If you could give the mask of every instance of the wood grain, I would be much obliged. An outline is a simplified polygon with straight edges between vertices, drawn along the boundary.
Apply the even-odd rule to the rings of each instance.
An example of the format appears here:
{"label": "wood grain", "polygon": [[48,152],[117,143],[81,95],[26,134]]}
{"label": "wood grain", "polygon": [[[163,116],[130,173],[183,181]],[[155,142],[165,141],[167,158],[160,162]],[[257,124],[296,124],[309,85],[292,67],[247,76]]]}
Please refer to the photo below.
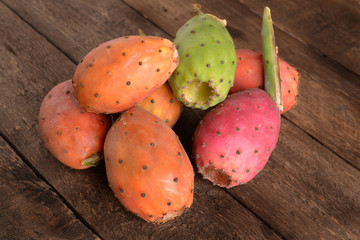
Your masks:
{"label": "wood grain", "polygon": [[[360,169],[360,161],[356,161],[360,155],[360,98],[358,92],[360,88],[360,77],[329,60],[317,51],[278,28],[275,28],[276,41],[279,47],[279,56],[297,68],[301,76],[299,94],[295,108],[283,115],[288,119],[357,168]],[[95,1],[90,4],[88,2],[77,1],[72,4],[56,1],[39,1],[35,4],[19,1],[5,1],[8,5],[29,22],[75,62],[79,61],[87,52],[100,43],[118,36],[137,34],[138,28],[147,29],[148,34],[159,35],[172,39],[178,28],[193,16],[191,5],[192,1],[165,1],[154,0],[143,2],[131,0],[124,1],[167,32],[165,33],[158,29],[146,20],[139,17],[125,5],[117,1]],[[205,12],[210,12],[228,21],[228,28],[233,37],[237,47],[261,50],[260,32],[261,24],[261,17],[249,11],[247,7],[235,0],[230,0],[220,8],[217,0],[210,1],[199,1]],[[282,17],[283,12],[273,12],[273,18],[275,22]],[[301,16],[297,16],[298,21],[304,20]],[[108,24],[110,19],[117,24]],[[136,18],[140,25],[133,24]],[[124,23],[129,30],[125,32]],[[334,2],[333,9],[337,6]]]}
{"label": "wood grain", "polygon": [[31,169],[24,163],[14,151],[5,141],[1,136],[0,139],[0,203],[1,201],[0,236],[1,239],[100,239],[81,223],[69,208],[64,204],[62,199],[43,181],[35,175]]}
{"label": "wood grain", "polygon": [[[250,183],[226,191],[266,222],[260,221],[222,190],[201,179],[197,174],[194,206],[181,217],[170,223],[156,227],[145,223],[123,209],[118,203],[107,186],[104,166],[80,172],[71,170],[58,163],[44,148],[37,131],[36,117],[42,98],[54,84],[71,77],[75,65],[53,46],[13,15],[1,8],[2,32],[6,38],[0,49],[0,78],[2,85],[9,85],[13,87],[0,90],[1,97],[0,108],[4,115],[0,117],[2,125],[0,129],[34,166],[67,200],[104,239],[122,238],[139,239],[268,239],[284,237],[288,239],[355,239],[359,234],[357,227],[359,223],[359,172],[335,155],[333,151],[358,167],[359,141],[358,76],[339,66],[299,40],[276,28],[277,39],[283,56],[291,63],[298,66],[303,78],[298,105],[283,120],[279,144],[264,171]],[[41,1],[22,7],[23,1],[5,1],[10,7],[74,61],[78,61],[85,53],[101,41],[120,34],[135,34],[138,27],[148,24],[144,31],[163,36],[174,35],[176,31],[192,14],[188,1],[154,1],[138,2],[127,0],[128,4],[168,33],[163,32],[121,2],[107,1],[102,3],[77,1],[69,5],[61,2]],[[241,3],[229,1],[219,9],[217,1],[200,2],[205,10],[228,19],[230,31],[234,37],[236,44],[256,49],[260,47],[259,35],[261,19]],[[191,151],[191,139],[193,131],[204,112],[185,109],[175,129],[189,154]],[[117,23],[119,19],[127,19],[126,14],[135,18],[128,26],[109,26],[105,24],[108,16]],[[77,48],[70,42],[75,42],[84,48]],[[69,26],[71,17],[75,19]]]}
{"label": "wood grain", "polygon": [[253,0],[238,0],[245,5],[252,11],[261,16],[263,8],[267,5],[272,9],[272,13],[277,17],[274,23],[277,27],[290,34],[296,38],[318,49],[326,56],[333,59],[346,67],[350,70],[360,75],[360,46],[359,42],[360,36],[360,2],[355,0],[341,1],[343,0],[333,0],[323,1],[319,0],[307,1],[297,0],[293,1],[269,0],[271,1]]}
{"label": "wood grain", "polygon": [[[297,68],[301,76],[299,94],[295,108],[283,115],[289,120],[353,165],[360,169],[360,140],[360,98],[358,92],[360,88],[360,77],[329,60],[317,51],[283,31],[275,26],[275,33],[280,57]],[[196,1],[202,5],[203,12],[208,12],[227,20],[229,31],[232,35],[237,48],[245,48],[261,50],[261,17],[249,11],[247,7],[237,1],[231,0],[219,8],[219,1],[213,0],[209,1]],[[191,6],[193,1],[174,1],[154,0],[141,3],[135,0],[125,0],[125,2],[140,12],[174,37],[177,30],[193,15]],[[277,22],[277,15],[282,15],[280,11],[273,14],[273,21]]]}
{"label": "wood grain", "polygon": [[360,193],[360,172],[343,162],[339,157],[335,156],[328,150],[324,148],[320,144],[315,142],[300,130],[287,121],[283,120],[278,144],[263,172],[250,182],[237,188],[230,189],[228,192],[276,229],[287,239],[357,239],[360,235]]}
{"label": "wood grain", "polygon": [[121,36],[130,35],[138,35],[138,29],[140,28],[148,34],[164,36],[164,32],[148,21],[140,16],[140,15],[120,1],[113,0],[99,1],[94,0],[68,1],[43,0],[39,1],[25,1],[21,0],[7,1],[3,2],[24,19],[31,24],[34,29],[44,36],[53,44],[59,48],[67,56],[72,60],[77,63],[83,58],[85,54],[96,46],[104,42]]}
{"label": "wood grain", "polygon": [[[80,171],[73,170],[56,161],[45,148],[38,131],[37,116],[41,102],[47,91],[57,83],[70,78],[75,66],[70,60],[2,4],[0,4],[0,19],[2,23],[0,30],[5,40],[0,46],[0,77],[2,86],[8,86],[0,89],[1,103],[0,108],[3,113],[0,118],[2,124],[0,130],[3,135],[7,137],[29,162],[66,200],[99,235],[102,239],[244,239],[281,239],[268,226],[221,189],[215,188],[210,184],[197,176],[195,180],[195,196],[194,203],[188,212],[171,222],[158,226],[147,223],[124,209],[113,195],[110,188],[108,187],[103,162],[96,168]],[[134,22],[135,26],[140,27],[139,23]]]}
{"label": "wood grain", "polygon": [[[310,137],[289,121],[282,119],[280,137],[277,146],[264,170],[256,177],[247,184],[227,190],[232,196],[246,206],[259,217],[264,220],[282,236],[286,239],[357,239],[360,234],[358,227],[360,222],[360,172],[346,163],[327,149]],[[186,109],[175,128],[187,150],[191,151],[191,144],[186,140],[191,138],[197,124],[204,112]],[[183,128],[180,124],[188,127]]]}

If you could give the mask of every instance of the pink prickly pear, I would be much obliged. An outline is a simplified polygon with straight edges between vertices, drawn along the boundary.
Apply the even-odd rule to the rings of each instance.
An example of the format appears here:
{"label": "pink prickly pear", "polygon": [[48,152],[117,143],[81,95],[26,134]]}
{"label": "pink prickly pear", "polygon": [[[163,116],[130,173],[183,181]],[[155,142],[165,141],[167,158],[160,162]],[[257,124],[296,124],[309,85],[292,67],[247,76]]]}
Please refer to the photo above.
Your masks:
{"label": "pink prickly pear", "polygon": [[222,187],[231,187],[248,182],[264,167],[277,142],[280,126],[280,115],[279,110],[274,102],[265,91],[258,89],[248,89],[248,90],[232,94],[226,100],[211,111],[207,113],[198,126],[194,134],[193,153],[198,170],[205,178]]}
{"label": "pink prickly pear", "polygon": [[41,134],[46,147],[59,161],[68,166],[75,169],[85,169],[96,165],[102,158],[103,145],[106,134],[110,126],[111,122],[110,116],[90,113],[81,108],[75,97],[74,91],[71,80],[67,80],[57,85],[51,89],[42,102],[39,114],[39,125]]}

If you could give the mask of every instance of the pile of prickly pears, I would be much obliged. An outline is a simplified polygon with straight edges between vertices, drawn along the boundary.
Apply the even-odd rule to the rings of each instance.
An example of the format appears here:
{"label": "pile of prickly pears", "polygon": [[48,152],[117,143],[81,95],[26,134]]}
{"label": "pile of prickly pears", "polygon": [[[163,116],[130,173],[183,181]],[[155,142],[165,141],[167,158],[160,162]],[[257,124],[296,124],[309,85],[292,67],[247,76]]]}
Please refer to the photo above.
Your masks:
{"label": "pile of prickly pears", "polygon": [[194,172],[191,162],[176,133],[172,128],[179,118],[184,106],[208,111],[195,129],[193,137],[192,160],[199,173],[215,185],[230,188],[250,181],[263,169],[277,143],[280,127],[280,114],[290,110],[295,103],[298,91],[299,75],[295,68],[277,57],[277,52],[269,7],[265,7],[261,35],[263,53],[245,49],[236,49],[234,42],[226,27],[226,22],[213,15],[201,13],[199,5],[194,5],[195,15],[179,29],[173,41],[157,36],[124,36],[101,44],[89,52],[76,67],[72,80],[62,82],[49,91],[41,105],[39,115],[39,127],[46,148],[62,163],[74,169],[85,169],[97,165],[102,158],[105,162],[106,172],[109,185],[115,195],[125,208],[148,222],[161,223],[180,215],[192,205],[194,192]]}

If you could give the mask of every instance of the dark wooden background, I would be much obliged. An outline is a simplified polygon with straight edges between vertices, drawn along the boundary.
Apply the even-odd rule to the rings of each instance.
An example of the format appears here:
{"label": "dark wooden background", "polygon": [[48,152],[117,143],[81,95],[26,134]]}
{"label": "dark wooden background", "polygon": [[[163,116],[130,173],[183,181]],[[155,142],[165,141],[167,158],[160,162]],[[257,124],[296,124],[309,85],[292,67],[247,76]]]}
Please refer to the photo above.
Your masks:
{"label": "dark wooden background", "polygon": [[[158,0],[143,1],[137,0],[65,0],[0,0],[0,7],[0,122],[0,239],[284,239],[360,239],[360,4],[358,0],[298,0],[286,1],[278,0],[178,1]],[[84,55],[98,44],[120,36],[138,34],[138,27],[148,34],[162,36],[172,40],[178,28],[193,16],[191,3],[200,3],[205,11],[226,19],[237,48],[246,48],[261,50],[260,37],[262,11],[266,4],[271,8],[280,57],[296,67],[302,75],[297,106],[283,115],[279,142],[264,170],[249,183],[230,189],[224,189],[214,186],[197,174],[195,180],[195,196],[193,205],[188,212],[170,222],[158,226],[147,223],[124,209],[108,187],[103,162],[98,167],[82,171],[73,170],[61,164],[46,150],[39,134],[37,118],[41,102],[46,93],[56,84],[71,78],[78,62]],[[185,109],[175,129],[189,155],[191,151],[191,135],[204,112]]]}

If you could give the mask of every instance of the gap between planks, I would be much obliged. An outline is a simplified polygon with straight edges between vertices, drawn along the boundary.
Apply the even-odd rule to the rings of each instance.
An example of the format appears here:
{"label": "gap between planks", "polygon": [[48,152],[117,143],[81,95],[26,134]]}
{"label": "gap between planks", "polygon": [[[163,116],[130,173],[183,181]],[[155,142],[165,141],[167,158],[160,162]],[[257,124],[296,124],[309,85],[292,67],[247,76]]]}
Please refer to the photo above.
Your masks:
{"label": "gap between planks", "polygon": [[[332,65],[336,65],[337,67],[349,72],[355,75],[360,77],[360,75],[355,71],[351,69],[350,69],[335,59],[334,59],[326,54],[318,48],[315,46],[305,41],[298,37],[298,35],[291,33],[293,32],[286,31],[285,27],[283,27],[273,22],[273,25],[279,30],[284,33],[288,35],[297,41],[302,43],[303,45],[325,58],[327,62],[331,63]],[[252,10],[249,6],[245,4],[240,1],[237,2],[240,4],[250,12],[259,17],[259,18],[263,18],[256,11]],[[360,169],[359,169],[355,167],[356,169],[360,170]],[[338,154],[335,155],[339,156]],[[353,166],[352,164],[349,165]]]}
{"label": "gap between planks", "polygon": [[352,163],[347,160],[343,157],[327,146],[306,131],[301,128],[295,123],[288,118],[289,117],[283,116],[281,117],[285,119],[288,121],[296,128],[303,132],[312,139],[317,142],[323,147],[328,150],[333,154],[344,161],[346,163],[350,166],[352,167],[358,171],[360,171],[360,169]]}
{"label": "gap between planks", "polygon": [[13,145],[6,136],[1,132],[0,133],[0,137],[4,139],[4,140],[13,150],[19,157],[32,171],[35,175],[47,185],[48,185],[51,190],[55,192],[58,197],[74,215],[77,219],[95,235],[100,239],[103,240],[103,239],[97,231],[88,223],[85,220],[71,205],[46,179],[45,177],[40,174],[37,170],[24,156],[17,148],[14,144]]}
{"label": "gap between planks", "polygon": [[72,62],[77,65],[78,64],[76,60],[74,59],[64,51],[60,48],[44,34],[41,33],[38,29],[19,14],[16,11],[3,1],[1,0],[2,5],[3,4],[22,21],[25,23],[39,35],[43,37],[47,42],[51,43],[52,47],[53,46],[67,58]]}

